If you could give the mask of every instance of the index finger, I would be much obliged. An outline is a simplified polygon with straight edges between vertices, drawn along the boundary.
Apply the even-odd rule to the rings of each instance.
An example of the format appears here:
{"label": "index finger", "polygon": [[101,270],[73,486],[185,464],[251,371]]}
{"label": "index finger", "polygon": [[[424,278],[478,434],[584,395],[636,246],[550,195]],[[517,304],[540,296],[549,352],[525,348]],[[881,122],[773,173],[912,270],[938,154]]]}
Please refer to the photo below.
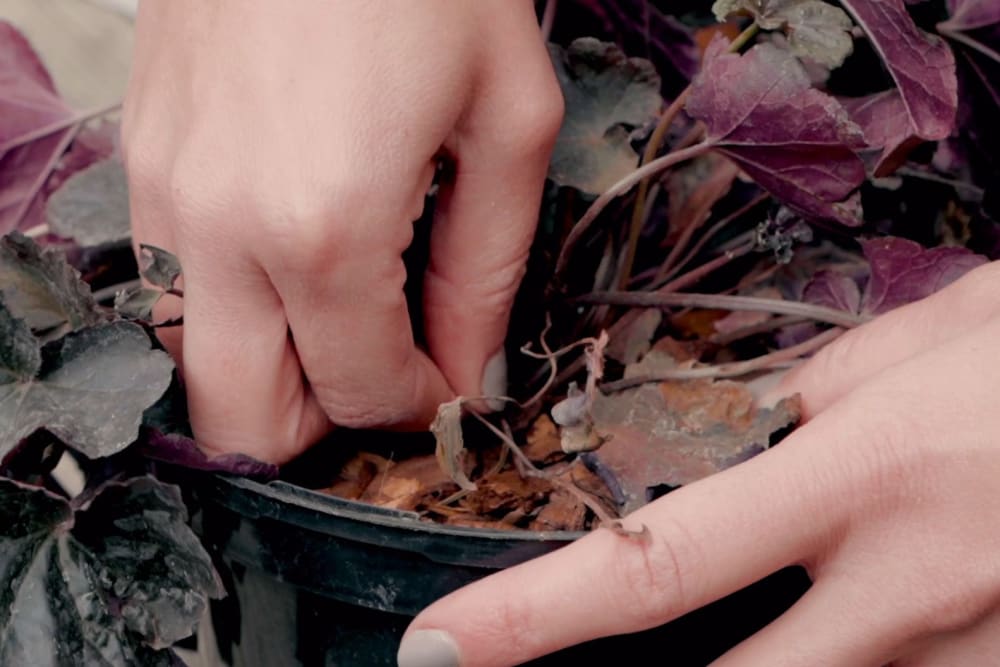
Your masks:
{"label": "index finger", "polygon": [[[649,528],[646,538],[625,538],[609,530],[598,530],[559,551],[483,579],[431,605],[414,620],[404,637],[399,656],[399,666],[461,664],[487,667],[518,664],[574,644],[601,637],[653,628],[734,592],[786,566],[806,561],[819,552],[827,536],[847,517],[839,484],[817,485],[815,480],[832,478],[820,466],[834,464],[825,453],[839,449],[829,438],[849,437],[827,427],[822,448],[811,446],[826,419],[820,418],[800,429],[781,445],[745,463],[678,490],[630,515],[624,522],[629,529]],[[440,659],[451,649],[458,652],[450,662]]]}

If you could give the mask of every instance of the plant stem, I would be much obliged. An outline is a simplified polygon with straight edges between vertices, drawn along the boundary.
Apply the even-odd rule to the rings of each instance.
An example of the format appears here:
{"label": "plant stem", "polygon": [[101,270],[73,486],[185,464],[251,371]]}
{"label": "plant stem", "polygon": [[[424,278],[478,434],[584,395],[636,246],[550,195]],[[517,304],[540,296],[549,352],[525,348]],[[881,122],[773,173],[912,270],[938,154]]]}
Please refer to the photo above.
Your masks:
{"label": "plant stem", "polygon": [[673,279],[662,286],[657,291],[666,293],[679,291],[695,284],[703,278],[734,260],[750,253],[755,246],[751,243],[735,249],[726,251],[721,255]]}
{"label": "plant stem", "polygon": [[724,346],[751,336],[769,332],[784,327],[811,321],[800,316],[788,315],[781,315],[772,317],[756,324],[745,326],[730,332],[713,334],[709,339],[711,343]]}
{"label": "plant stem", "polygon": [[96,302],[100,303],[116,296],[118,292],[129,289],[142,286],[141,279],[134,279],[102,288],[93,292],[93,297]]}
{"label": "plant stem", "polygon": [[687,148],[669,153],[639,168],[627,175],[598,197],[570,231],[565,240],[556,264],[555,275],[559,276],[564,273],[573,250],[598,216],[616,197],[627,192],[634,186],[645,178],[686,160],[702,155],[714,146],[713,141],[704,141]]}
{"label": "plant stem", "polygon": [[13,149],[69,128],[77,124],[82,124],[100,116],[116,111],[121,108],[121,101],[114,104],[83,112],[43,127],[31,131],[9,140],[0,146],[0,155]]}
{"label": "plant stem", "polygon": [[632,377],[602,384],[600,388],[603,393],[611,393],[628,389],[650,383],[681,380],[727,378],[746,375],[751,373],[774,368],[820,349],[834,340],[844,333],[844,329],[834,328],[823,332],[802,343],[745,361],[694,368],[684,368],[648,375]]}
{"label": "plant stem", "polygon": [[684,257],[672,265],[669,259],[661,268],[654,282],[668,281],[692,259],[704,246],[708,241],[729,224],[770,198],[770,194],[762,193],[737,210],[721,219],[706,231]]}
{"label": "plant stem", "polygon": [[[645,177],[639,185],[630,223],[626,254],[619,275],[618,288],[623,289],[630,279],[637,249],[638,240],[645,217],[645,204],[651,180]],[[686,102],[691,90],[690,84],[678,95],[661,116],[646,146],[640,161],[640,165],[651,162],[659,151],[667,132]]]}
{"label": "plant stem", "polygon": [[30,210],[35,198],[39,195],[48,179],[57,166],[59,161],[79,132],[82,127],[82,123],[76,123],[67,130],[53,151],[48,161],[31,186],[26,196],[22,201],[14,216],[14,228],[19,227]]}
{"label": "plant stem", "polygon": [[[644,177],[639,186],[630,224],[628,242],[625,258],[619,276],[618,289],[624,289],[630,280],[639,238],[644,219],[645,205],[650,179]],[[684,106],[693,88],[689,84],[674,100],[660,117],[641,158],[640,165],[651,162],[659,151],[670,127]],[[754,37],[759,30],[759,26],[754,22],[740,33],[729,46],[729,53],[736,53]]]}
{"label": "plant stem", "polygon": [[700,308],[763,312],[800,316],[846,328],[854,328],[868,321],[868,317],[826,307],[800,302],[754,297],[713,294],[650,292],[597,292],[579,297],[573,301],[585,304],[603,304],[634,307],[657,308],[679,307],[686,308]]}

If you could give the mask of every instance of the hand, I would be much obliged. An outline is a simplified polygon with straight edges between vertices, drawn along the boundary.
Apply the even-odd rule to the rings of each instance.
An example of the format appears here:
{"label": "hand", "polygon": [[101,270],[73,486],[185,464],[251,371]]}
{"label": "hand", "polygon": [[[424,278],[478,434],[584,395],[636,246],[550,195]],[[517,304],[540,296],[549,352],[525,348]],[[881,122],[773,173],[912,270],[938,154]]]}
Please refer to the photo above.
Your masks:
{"label": "hand", "polygon": [[[400,650],[400,667],[460,664],[464,667],[510,666],[585,640],[655,627],[744,587],[788,565],[804,564],[815,584],[787,613],[716,661],[719,667],[823,665],[827,667],[994,665],[1000,652],[1000,415],[1000,263],[982,267],[934,296],[889,313],[847,334],[791,374],[778,389],[779,396],[801,391],[809,421],[776,447],[743,464],[669,494],[626,518],[627,528],[649,527],[649,540],[623,538],[601,529],[557,552],[486,578],[433,604],[413,621]],[[461,658],[447,662],[449,649]]]}
{"label": "hand", "polygon": [[[131,188],[134,240],[175,251],[184,269],[183,333],[165,330],[163,342],[182,363],[195,436],[211,453],[241,451],[271,462],[286,462],[321,437],[333,424],[354,427],[426,428],[438,404],[454,396],[504,393],[505,367],[502,351],[510,309],[534,232],[548,158],[561,121],[562,98],[529,0],[425,1],[418,2],[297,0],[293,3],[172,0],[143,3],[137,21],[135,63],[124,112],[123,141]],[[416,349],[403,289],[405,270],[401,259],[442,155],[451,166],[441,186],[423,298],[428,353]],[[158,317],[178,316],[181,303],[176,302]]]}

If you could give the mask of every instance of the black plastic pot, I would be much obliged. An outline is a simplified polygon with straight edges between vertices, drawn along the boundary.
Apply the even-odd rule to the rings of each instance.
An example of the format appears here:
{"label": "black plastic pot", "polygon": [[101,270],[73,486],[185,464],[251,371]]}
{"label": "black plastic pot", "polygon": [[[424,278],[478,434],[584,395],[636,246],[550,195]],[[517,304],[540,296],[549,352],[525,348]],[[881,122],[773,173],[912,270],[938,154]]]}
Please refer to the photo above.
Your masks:
{"label": "black plastic pot", "polygon": [[[411,617],[437,598],[490,573],[551,551],[579,537],[576,533],[533,533],[454,528],[420,522],[414,515],[346,501],[281,482],[265,485],[243,479],[204,475],[188,485],[196,499],[195,526],[218,563],[230,596],[212,607],[212,618],[221,657],[237,667],[395,665],[396,646]],[[801,570],[789,569],[675,622],[647,632],[600,640],[536,661],[537,665],[645,664],[653,656],[652,664],[704,665],[776,617],[806,590],[809,581]]]}

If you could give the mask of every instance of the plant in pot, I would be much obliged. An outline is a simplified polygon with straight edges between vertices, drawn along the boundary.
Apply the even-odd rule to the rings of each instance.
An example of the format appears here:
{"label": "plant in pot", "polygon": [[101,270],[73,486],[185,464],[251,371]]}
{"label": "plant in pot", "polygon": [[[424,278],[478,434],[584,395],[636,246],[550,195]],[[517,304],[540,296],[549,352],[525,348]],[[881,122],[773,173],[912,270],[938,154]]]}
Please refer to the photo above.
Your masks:
{"label": "plant in pot", "polygon": [[[617,518],[663,493],[745,460],[777,442],[799,419],[795,398],[765,410],[754,407],[754,384],[873,317],[939,289],[1000,253],[1000,229],[992,217],[998,139],[988,118],[996,111],[1000,16],[986,0],[905,3],[901,0],[718,1],[710,11],[700,3],[548,1],[542,18],[568,113],[553,156],[539,230],[509,334],[512,388],[503,411],[486,417],[466,410],[464,398],[442,405],[427,437],[342,431],[282,471],[240,455],[209,459],[196,448],[186,417],[182,382],[156,340],[155,329],[183,324],[152,321],[153,303],[180,297],[177,259],[156,248],[144,248],[137,267],[129,243],[127,193],[105,109],[81,114],[66,108],[27,42],[9,25],[0,23],[0,175],[0,451],[0,569],[4,577],[0,647],[2,664],[177,664],[170,646],[190,635],[212,599],[212,614],[220,652],[232,664],[394,664],[395,644],[410,617],[434,599],[481,576],[559,547],[590,529],[615,530],[623,541],[644,539],[619,527]],[[802,572],[788,572],[673,624],[620,642],[669,644],[675,664],[704,664],[775,616],[809,585]],[[621,654],[623,644],[607,640],[546,659],[550,665]],[[72,461],[82,468],[84,485],[76,489],[60,471]],[[698,624],[713,628],[715,643],[685,641]],[[422,251],[420,233],[408,258],[418,283]]]}

